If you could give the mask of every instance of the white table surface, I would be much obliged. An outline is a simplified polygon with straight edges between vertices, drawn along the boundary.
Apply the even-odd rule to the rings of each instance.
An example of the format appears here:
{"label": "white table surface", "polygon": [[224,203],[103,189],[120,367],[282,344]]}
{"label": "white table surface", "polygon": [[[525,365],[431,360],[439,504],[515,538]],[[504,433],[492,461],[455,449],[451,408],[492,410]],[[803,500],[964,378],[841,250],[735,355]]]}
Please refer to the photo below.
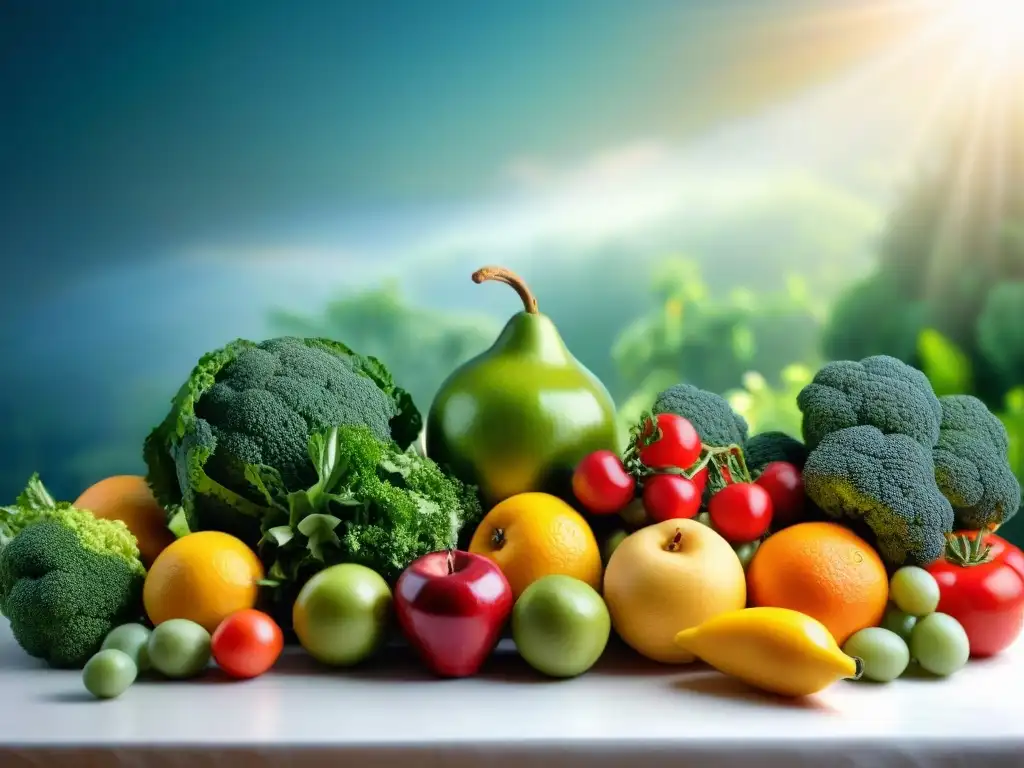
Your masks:
{"label": "white table surface", "polygon": [[289,650],[272,672],[253,681],[231,682],[214,670],[194,681],[140,680],[117,700],[95,701],[84,692],[79,672],[50,670],[21,651],[0,618],[0,766],[143,766],[149,767],[234,765],[341,766],[556,766],[560,768],[618,766],[641,760],[636,766],[760,766],[985,766],[1024,766],[1024,641],[998,659],[975,663],[947,680],[903,679],[888,685],[841,682],[809,700],[795,703],[760,694],[703,666],[687,669],[656,666],[616,647],[587,675],[568,681],[548,681],[531,672],[511,648],[502,648],[478,677],[453,681],[433,680],[404,649],[391,651],[365,668],[343,671],[322,669],[298,650]]}

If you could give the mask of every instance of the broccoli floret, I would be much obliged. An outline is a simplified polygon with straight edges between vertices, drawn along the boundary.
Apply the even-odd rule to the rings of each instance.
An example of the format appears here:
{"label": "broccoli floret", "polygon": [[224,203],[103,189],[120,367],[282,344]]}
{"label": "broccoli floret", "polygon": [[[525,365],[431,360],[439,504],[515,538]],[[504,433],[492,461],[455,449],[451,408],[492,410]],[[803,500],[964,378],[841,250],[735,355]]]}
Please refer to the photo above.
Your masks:
{"label": "broccoli floret", "polygon": [[58,668],[81,668],[100,647],[107,634],[117,625],[138,620],[142,613],[141,599],[145,573],[135,539],[122,521],[96,519],[90,512],[76,509],[65,503],[59,503],[19,533],[0,550],[0,606],[8,618],[15,639],[26,652]]}
{"label": "broccoli floret", "polygon": [[937,442],[941,415],[941,407],[928,379],[922,372],[891,356],[877,355],[858,361],[834,361],[821,368],[810,383],[802,389],[797,398],[797,404],[803,415],[802,430],[805,444],[812,450],[827,434],[846,428],[861,425],[874,426],[886,434],[904,434],[930,450]]}
{"label": "broccoli floret", "polygon": [[904,434],[886,434],[876,427],[864,425],[841,429],[827,434],[809,455],[803,471],[805,493],[829,517],[852,525],[865,524],[873,536],[880,555],[890,567],[931,564],[943,551],[946,536],[953,528],[953,509],[936,484],[931,450]]}
{"label": "broccoli floret", "polygon": [[683,417],[691,422],[704,444],[717,447],[736,445],[743,447],[748,435],[748,425],[745,419],[733,411],[728,402],[718,394],[687,384],[677,384],[661,392],[656,398],[652,409],[654,414],[665,413],[673,413]]}
{"label": "broccoli floret", "polygon": [[346,423],[366,426],[376,438],[406,447],[419,435],[423,419],[406,391],[396,387],[387,369],[377,359],[358,355],[343,344],[325,339],[286,337],[255,343],[241,339],[204,356],[181,388],[165,421],[148,436],[144,450],[150,483],[159,501],[169,508],[182,507],[190,530],[218,529],[236,535],[250,545],[257,543],[264,502],[246,481],[245,469],[252,464],[273,467],[288,488],[307,488],[317,477],[308,460],[307,449],[311,433]]}
{"label": "broccoli floret", "polygon": [[353,562],[368,566],[393,583],[411,561],[425,554],[458,546],[461,533],[471,532],[483,515],[476,491],[444,473],[436,463],[409,450],[401,452],[391,443],[380,442],[368,427],[348,425],[311,436],[308,453],[318,479],[307,489],[289,490],[270,467],[249,467],[249,475],[273,510],[264,521],[264,544],[274,561],[268,575],[280,583],[298,583],[312,573],[334,563]]}
{"label": "broccoli floret", "polygon": [[1004,424],[977,398],[967,394],[941,397],[942,419],[938,442],[933,451],[936,480],[940,489],[953,506],[957,527],[973,530],[1000,525],[1016,514],[1021,502],[1021,488],[1008,462],[1009,439]]}
{"label": "broccoli floret", "polygon": [[758,472],[770,463],[778,461],[791,463],[802,470],[808,454],[806,446],[800,441],[789,435],[780,431],[769,431],[752,436],[747,441],[744,448],[745,458],[748,469],[752,472]]}

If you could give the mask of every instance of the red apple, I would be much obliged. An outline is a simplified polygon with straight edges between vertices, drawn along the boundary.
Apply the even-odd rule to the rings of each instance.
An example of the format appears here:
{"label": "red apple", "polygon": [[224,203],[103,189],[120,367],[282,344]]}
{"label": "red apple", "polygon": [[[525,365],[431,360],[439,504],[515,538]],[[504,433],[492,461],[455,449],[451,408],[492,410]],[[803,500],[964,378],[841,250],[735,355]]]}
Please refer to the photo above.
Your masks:
{"label": "red apple", "polygon": [[394,601],[398,622],[405,636],[431,670],[443,677],[464,677],[476,673],[495,647],[514,604],[513,594],[508,581],[498,566],[484,556],[462,551],[451,550],[427,554],[412,562],[400,576],[394,590]]}

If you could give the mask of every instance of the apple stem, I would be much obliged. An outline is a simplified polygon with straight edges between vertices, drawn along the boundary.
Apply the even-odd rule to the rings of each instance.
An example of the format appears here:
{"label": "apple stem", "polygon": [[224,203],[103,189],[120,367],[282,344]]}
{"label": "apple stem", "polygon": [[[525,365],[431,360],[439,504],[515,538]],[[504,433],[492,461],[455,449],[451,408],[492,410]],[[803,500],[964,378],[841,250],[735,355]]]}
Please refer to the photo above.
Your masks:
{"label": "apple stem", "polygon": [[455,573],[455,549],[449,549],[447,555],[446,562],[448,575],[451,575]]}
{"label": "apple stem", "polygon": [[525,312],[529,314],[538,314],[538,308],[536,299],[522,278],[510,270],[502,267],[488,266],[477,270],[472,275],[473,282],[479,284],[489,280],[498,281],[510,286],[516,291],[523,303]]}
{"label": "apple stem", "polygon": [[494,549],[499,550],[504,546],[506,540],[505,537],[504,530],[500,528],[496,528],[493,532],[491,538],[491,543]]}
{"label": "apple stem", "polygon": [[677,551],[680,547],[683,535],[681,528],[677,528],[673,537],[665,549],[671,552]]}

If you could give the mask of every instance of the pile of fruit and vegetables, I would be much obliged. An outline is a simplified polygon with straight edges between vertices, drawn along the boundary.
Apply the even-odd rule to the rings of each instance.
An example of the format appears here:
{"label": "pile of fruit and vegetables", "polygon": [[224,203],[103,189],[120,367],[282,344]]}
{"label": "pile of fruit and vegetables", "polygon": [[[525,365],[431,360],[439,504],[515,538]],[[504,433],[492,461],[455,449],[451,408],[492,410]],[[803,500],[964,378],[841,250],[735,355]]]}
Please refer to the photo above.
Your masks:
{"label": "pile of fruit and vegetables", "polygon": [[613,633],[641,656],[671,666],[700,661],[757,687],[786,696],[810,695],[842,679],[891,682],[908,672],[939,678],[957,673],[973,658],[996,656],[1016,642],[1024,623],[1024,553],[995,533],[1021,507],[1021,489],[1009,468],[1006,430],[979,400],[967,395],[937,397],[924,373],[886,355],[825,364],[798,396],[803,434],[754,433],[720,396],[682,383],[661,392],[623,442],[606,388],[574,358],[522,279],[507,270],[488,266],[472,279],[506,283],[524,302],[491,348],[449,375],[425,417],[382,362],[327,339],[238,340],[203,356],[173,398],[166,418],[141,442],[148,475],[107,477],[71,501],[54,499],[36,475],[12,505],[0,509],[0,608],[20,648],[55,668],[81,669],[85,687],[99,699],[120,696],[139,676],[191,679],[215,667],[241,680],[270,672],[289,643],[328,667],[348,667],[368,661],[390,640],[401,638],[428,669],[442,677],[472,676],[484,666],[507,631],[524,660],[541,675],[565,679],[584,674],[601,658]]}

